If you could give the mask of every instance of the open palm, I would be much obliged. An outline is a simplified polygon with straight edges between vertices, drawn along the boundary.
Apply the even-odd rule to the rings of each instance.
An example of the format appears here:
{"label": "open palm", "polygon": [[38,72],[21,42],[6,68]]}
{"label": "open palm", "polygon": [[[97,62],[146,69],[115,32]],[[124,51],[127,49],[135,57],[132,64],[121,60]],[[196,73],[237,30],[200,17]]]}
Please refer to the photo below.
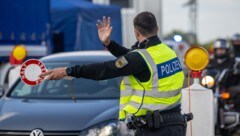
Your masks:
{"label": "open palm", "polygon": [[98,34],[100,39],[103,44],[108,45],[110,42],[110,37],[112,30],[111,24],[111,20],[109,16],[107,20],[105,16],[104,16],[102,21],[100,20],[98,20],[98,23],[96,25],[98,30]]}

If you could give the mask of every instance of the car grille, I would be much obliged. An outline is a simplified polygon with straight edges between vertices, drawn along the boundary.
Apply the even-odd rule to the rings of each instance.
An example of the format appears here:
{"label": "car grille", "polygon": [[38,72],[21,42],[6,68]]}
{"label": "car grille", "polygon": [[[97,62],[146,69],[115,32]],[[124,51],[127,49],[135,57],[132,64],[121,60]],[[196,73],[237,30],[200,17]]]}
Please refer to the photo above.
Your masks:
{"label": "car grille", "polygon": [[[79,136],[80,132],[50,132],[44,131],[44,136]],[[15,131],[0,131],[0,136],[30,136],[30,134],[31,132]]]}

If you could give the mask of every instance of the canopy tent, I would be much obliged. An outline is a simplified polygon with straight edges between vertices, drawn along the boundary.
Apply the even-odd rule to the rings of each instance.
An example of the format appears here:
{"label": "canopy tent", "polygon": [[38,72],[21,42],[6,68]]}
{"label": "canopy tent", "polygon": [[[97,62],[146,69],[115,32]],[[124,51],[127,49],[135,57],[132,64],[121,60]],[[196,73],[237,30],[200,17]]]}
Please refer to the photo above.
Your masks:
{"label": "canopy tent", "polygon": [[111,24],[113,28],[111,39],[116,41],[122,45],[122,37],[121,20],[121,16],[120,7],[114,6],[97,5],[87,1],[81,0],[51,0],[51,15],[52,31],[63,32],[64,36],[64,51],[88,50],[103,50],[104,48],[98,37],[98,33],[96,28],[96,24],[98,19],[102,19],[102,16],[111,17]]}

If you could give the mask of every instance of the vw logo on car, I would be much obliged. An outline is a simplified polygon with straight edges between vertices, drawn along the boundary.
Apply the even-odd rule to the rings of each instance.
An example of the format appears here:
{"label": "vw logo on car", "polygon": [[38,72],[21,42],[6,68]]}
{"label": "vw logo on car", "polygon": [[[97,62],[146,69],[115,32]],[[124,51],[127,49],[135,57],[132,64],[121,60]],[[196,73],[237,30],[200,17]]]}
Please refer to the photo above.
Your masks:
{"label": "vw logo on car", "polygon": [[44,134],[42,130],[38,129],[34,129],[30,134],[30,136],[44,136]]}

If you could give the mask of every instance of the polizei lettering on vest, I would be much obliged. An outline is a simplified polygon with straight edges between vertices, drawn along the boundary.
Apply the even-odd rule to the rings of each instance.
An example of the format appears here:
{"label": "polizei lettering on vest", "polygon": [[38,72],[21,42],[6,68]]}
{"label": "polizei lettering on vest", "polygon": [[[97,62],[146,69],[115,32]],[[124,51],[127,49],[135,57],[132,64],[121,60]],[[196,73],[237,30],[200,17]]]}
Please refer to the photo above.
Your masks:
{"label": "polizei lettering on vest", "polygon": [[173,59],[168,61],[160,64],[158,66],[157,64],[158,71],[159,79],[162,78],[170,76],[178,72],[182,71],[182,68],[180,63],[178,59],[176,58]]}

